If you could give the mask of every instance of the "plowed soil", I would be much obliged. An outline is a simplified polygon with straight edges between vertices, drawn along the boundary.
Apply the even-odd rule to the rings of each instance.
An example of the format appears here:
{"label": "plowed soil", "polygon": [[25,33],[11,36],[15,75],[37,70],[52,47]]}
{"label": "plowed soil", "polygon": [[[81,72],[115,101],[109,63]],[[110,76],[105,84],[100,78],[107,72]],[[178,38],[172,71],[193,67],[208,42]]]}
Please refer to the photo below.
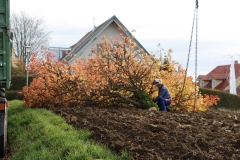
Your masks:
{"label": "plowed soil", "polygon": [[52,111],[64,117],[68,123],[78,128],[91,130],[91,138],[98,142],[108,146],[112,150],[119,154],[123,150],[128,151],[131,155],[132,159],[141,160],[179,160],[205,160],[209,159],[220,160],[240,160],[240,113],[215,110],[211,110],[204,112],[188,112],[178,111],[164,112],[153,110],[145,110],[133,108],[97,107],[91,107],[56,108]]}

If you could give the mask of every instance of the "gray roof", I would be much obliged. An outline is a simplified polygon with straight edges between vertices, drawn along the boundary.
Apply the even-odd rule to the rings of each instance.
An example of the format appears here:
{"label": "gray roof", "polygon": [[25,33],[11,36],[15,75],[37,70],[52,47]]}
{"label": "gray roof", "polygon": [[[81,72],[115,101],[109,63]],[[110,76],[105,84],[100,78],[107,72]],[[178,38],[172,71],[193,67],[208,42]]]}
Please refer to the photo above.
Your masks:
{"label": "gray roof", "polygon": [[[73,55],[77,53],[89,43],[87,42],[89,42],[94,39],[96,35],[97,35],[101,32],[108,26],[113,22],[117,23],[118,26],[122,26],[122,30],[127,29],[115,15],[97,27],[95,27],[95,29],[90,31],[84,36],[76,43],[74,45],[70,46],[71,50],[69,54],[62,58],[65,59],[70,60],[73,56]],[[145,48],[135,39],[134,40],[138,46],[144,50],[144,52],[149,54]],[[123,33],[126,33],[126,35],[132,37],[132,33],[127,30]]]}

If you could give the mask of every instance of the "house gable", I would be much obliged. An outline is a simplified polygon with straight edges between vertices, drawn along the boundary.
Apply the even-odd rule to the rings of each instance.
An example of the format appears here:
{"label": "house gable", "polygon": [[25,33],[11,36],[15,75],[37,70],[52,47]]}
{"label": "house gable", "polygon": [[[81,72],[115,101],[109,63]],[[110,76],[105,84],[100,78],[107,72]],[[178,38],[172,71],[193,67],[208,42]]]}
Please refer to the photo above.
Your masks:
{"label": "house gable", "polygon": [[[71,63],[73,60],[73,56],[75,55],[78,57],[87,57],[91,52],[91,50],[97,50],[97,44],[103,42],[102,37],[103,36],[105,36],[107,40],[108,39],[112,38],[115,39],[117,35],[118,35],[121,33],[127,36],[132,37],[134,37],[132,35],[119,20],[115,15],[100,25],[89,32],[81,39],[75,44],[70,47],[71,49],[70,53],[63,58],[67,60]],[[133,41],[135,41],[138,47],[143,49],[145,53],[148,53],[144,47],[134,38]]]}

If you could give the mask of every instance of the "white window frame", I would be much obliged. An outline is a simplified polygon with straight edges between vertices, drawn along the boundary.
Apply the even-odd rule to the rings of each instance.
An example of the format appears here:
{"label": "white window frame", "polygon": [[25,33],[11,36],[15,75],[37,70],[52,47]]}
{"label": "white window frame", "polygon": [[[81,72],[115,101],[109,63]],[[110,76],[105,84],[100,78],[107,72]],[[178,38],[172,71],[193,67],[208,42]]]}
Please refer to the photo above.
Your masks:
{"label": "white window frame", "polygon": [[200,81],[200,87],[204,87],[204,81]]}
{"label": "white window frame", "polygon": [[213,79],[212,82],[212,88],[215,88],[216,86],[216,80]]}

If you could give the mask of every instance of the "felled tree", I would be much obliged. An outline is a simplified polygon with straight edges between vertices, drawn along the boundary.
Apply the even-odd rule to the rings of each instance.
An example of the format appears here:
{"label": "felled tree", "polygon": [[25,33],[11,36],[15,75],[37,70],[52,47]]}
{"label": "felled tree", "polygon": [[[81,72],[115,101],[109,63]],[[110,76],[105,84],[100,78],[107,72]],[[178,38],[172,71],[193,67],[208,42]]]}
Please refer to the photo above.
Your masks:
{"label": "felled tree", "polygon": [[158,68],[158,60],[155,60],[153,56],[146,53],[144,53],[142,49],[138,49],[136,43],[128,37],[122,35],[118,35],[116,39],[111,39],[109,42],[103,35],[103,43],[98,43],[98,51],[96,55],[90,55],[94,58],[89,58],[83,67],[86,72],[89,83],[88,94],[94,102],[103,105],[123,105],[136,106],[140,108],[147,108],[155,105],[151,100],[150,96],[145,91],[152,87],[151,84],[153,80],[152,77],[152,72]]}
{"label": "felled tree", "polygon": [[[77,104],[86,105],[91,104],[109,106],[135,106],[139,108],[148,108],[157,105],[150,100],[157,95],[158,89],[151,84],[155,78],[162,79],[164,83],[170,90],[173,100],[171,105],[173,109],[194,110],[206,110],[211,105],[216,104],[217,100],[215,96],[210,96],[206,97],[194,92],[195,88],[191,77],[186,77],[185,88],[182,90],[185,74],[185,70],[180,70],[176,69],[179,64],[171,59],[171,50],[167,53],[168,63],[161,64],[159,59],[152,55],[144,53],[142,49],[137,48],[136,43],[132,41],[132,37],[128,37],[120,35],[115,39],[108,40],[103,36],[103,42],[98,44],[97,53],[90,55],[88,59],[76,59],[75,63],[70,65],[66,62],[51,61],[51,56],[47,56],[44,60],[31,59],[30,68],[29,72],[37,76],[28,88],[24,88],[23,93],[25,100],[27,106],[43,107],[49,106],[49,107],[58,105],[65,106],[69,106]],[[196,105],[193,104],[196,96]]]}
{"label": "felled tree", "polygon": [[[169,88],[173,98],[172,108],[192,111],[193,110],[206,110],[210,106],[206,104],[216,104],[217,99],[206,98],[199,93],[197,87],[197,92],[195,93],[195,86],[190,76],[186,77],[186,81],[184,83],[185,73],[185,69],[178,70],[179,63],[173,61],[171,55],[172,51],[171,48],[165,56],[165,63],[161,64],[159,59],[158,59],[153,55],[149,55],[143,52],[143,50],[137,48],[135,43],[128,37],[121,35],[116,38],[109,41],[103,37],[104,42],[99,44],[98,45],[98,53],[87,61],[85,68],[89,82],[88,96],[91,96],[92,101],[106,105],[133,105],[142,108],[148,108],[154,105],[151,100],[153,97],[157,96],[158,91],[157,87],[151,85],[154,78],[161,78],[163,81]],[[205,103],[208,101],[212,101],[214,103]],[[187,86],[182,90],[183,85]],[[195,104],[195,98],[196,96],[196,106]]]}

